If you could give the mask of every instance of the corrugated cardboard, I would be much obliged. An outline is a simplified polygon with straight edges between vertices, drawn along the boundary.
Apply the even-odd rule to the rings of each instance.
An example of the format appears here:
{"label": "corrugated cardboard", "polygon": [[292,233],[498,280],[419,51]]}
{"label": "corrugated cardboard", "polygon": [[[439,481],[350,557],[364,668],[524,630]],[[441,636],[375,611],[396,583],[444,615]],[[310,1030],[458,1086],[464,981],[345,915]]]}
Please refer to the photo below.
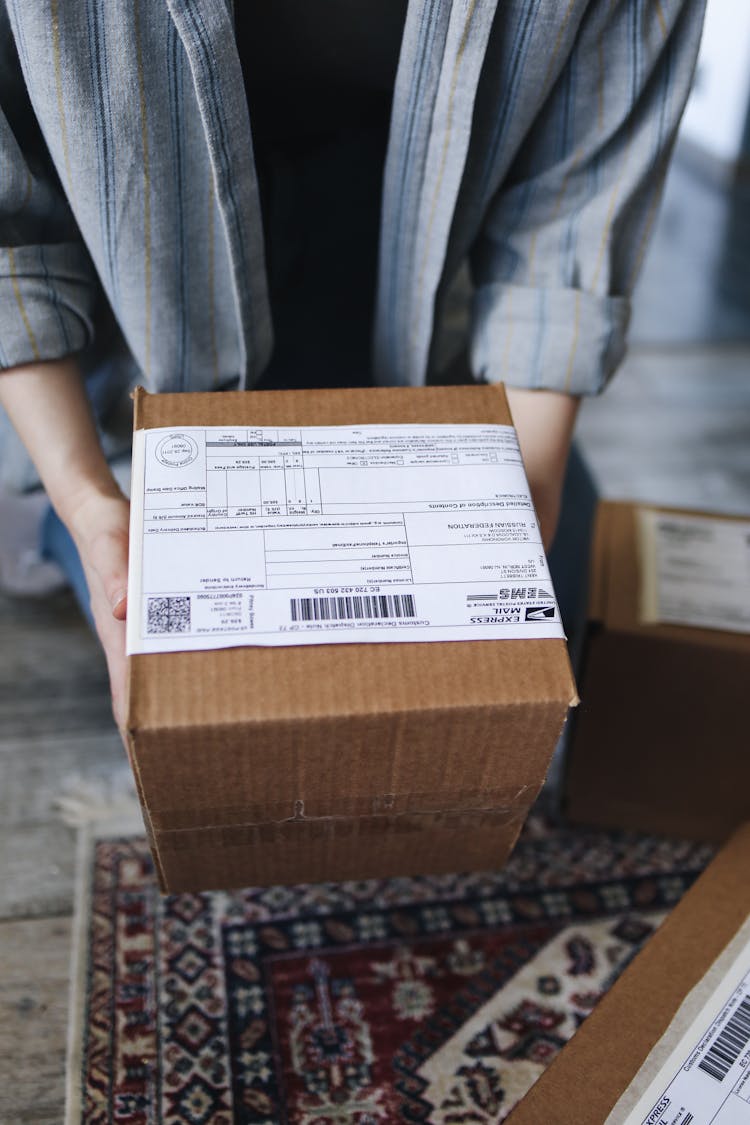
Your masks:
{"label": "corrugated cardboard", "polygon": [[685,997],[701,979],[750,915],[750,824],[739,830],[657,931],[507,1120],[512,1125],[602,1125],[671,1022]]}
{"label": "corrugated cardboard", "polygon": [[[277,648],[254,647],[130,657],[128,729],[131,757],[162,887],[168,891],[266,883],[385,876],[500,866],[512,847],[528,809],[538,791],[575,690],[563,640],[514,640],[443,643],[346,644]],[[503,388],[477,386],[169,395],[136,394],[135,428],[192,425],[294,425],[376,423],[509,423]]]}
{"label": "corrugated cardboard", "polygon": [[639,620],[640,578],[635,504],[606,502],[599,506],[593,548],[591,601],[581,683],[582,703],[574,720],[567,761],[564,806],[570,820],[599,826],[627,828],[722,843],[735,827],[750,817],[750,762],[746,703],[750,681],[750,635],[673,625],[643,625]]}

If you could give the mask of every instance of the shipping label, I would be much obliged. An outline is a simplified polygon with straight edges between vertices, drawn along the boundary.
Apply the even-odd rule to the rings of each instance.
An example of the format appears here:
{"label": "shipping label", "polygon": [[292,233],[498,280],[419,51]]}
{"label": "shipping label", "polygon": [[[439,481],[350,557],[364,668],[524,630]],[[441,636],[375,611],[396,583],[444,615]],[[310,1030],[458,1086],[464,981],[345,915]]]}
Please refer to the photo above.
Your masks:
{"label": "shipping label", "polygon": [[750,521],[665,513],[644,508],[639,510],[639,521],[641,556],[641,620],[645,623],[666,623],[745,633],[750,633]]}
{"label": "shipping label", "polygon": [[138,430],[134,437],[128,626],[128,653],[258,645],[560,637],[564,636],[514,428],[496,425],[366,425],[327,427],[190,428]]}
{"label": "shipping label", "polygon": [[728,952],[732,955],[721,958],[685,1002],[657,1047],[655,1054],[666,1060],[656,1067],[648,1062],[608,1118],[606,1125],[750,1125],[750,927],[746,926]]}

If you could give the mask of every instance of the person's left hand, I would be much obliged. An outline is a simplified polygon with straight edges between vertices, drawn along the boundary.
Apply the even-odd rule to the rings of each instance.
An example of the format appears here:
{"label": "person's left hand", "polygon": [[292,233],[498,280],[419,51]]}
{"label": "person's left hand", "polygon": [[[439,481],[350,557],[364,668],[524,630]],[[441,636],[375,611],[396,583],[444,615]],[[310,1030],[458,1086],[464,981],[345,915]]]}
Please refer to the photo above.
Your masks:
{"label": "person's left hand", "polygon": [[527,475],[540,526],[544,548],[548,551],[553,541],[559,518],[563,480],[580,399],[554,391],[506,387],[507,396],[517,433]]}

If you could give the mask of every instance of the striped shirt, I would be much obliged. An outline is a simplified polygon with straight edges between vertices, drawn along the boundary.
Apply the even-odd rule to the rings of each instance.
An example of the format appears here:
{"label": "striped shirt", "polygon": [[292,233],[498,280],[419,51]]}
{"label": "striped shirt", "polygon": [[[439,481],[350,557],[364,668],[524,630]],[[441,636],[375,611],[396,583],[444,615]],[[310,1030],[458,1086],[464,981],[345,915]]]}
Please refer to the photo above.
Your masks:
{"label": "striped shirt", "polygon": [[[409,0],[396,79],[383,185],[373,355],[375,380],[393,384],[421,384],[431,370],[450,286],[468,261],[472,278],[469,347],[475,377],[578,394],[597,393],[623,357],[630,295],[654,220],[669,156],[694,71],[705,0]],[[94,347],[99,308],[109,303],[119,335],[123,386],[137,379],[156,392],[252,386],[269,361],[272,333],[251,129],[229,0],[76,0],[0,0],[0,368],[57,357]]]}

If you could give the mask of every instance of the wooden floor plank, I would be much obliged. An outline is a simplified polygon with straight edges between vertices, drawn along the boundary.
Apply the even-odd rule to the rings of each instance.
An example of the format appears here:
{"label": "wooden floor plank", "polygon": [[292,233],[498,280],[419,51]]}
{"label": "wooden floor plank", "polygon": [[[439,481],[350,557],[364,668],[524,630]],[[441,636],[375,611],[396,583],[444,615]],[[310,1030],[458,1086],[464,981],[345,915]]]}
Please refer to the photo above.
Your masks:
{"label": "wooden floor plank", "polygon": [[65,1091],[65,1071],[71,924],[68,918],[0,922],[0,1125],[37,1125],[60,1124],[63,1118]]}
{"label": "wooden floor plank", "polygon": [[37,735],[80,731],[113,730],[106,667],[99,643],[86,624],[70,593],[64,592],[47,599],[25,599],[0,596],[0,618],[3,642],[0,646],[0,738],[25,738]]}
{"label": "wooden floor plank", "polygon": [[78,777],[87,783],[106,785],[115,771],[125,772],[128,768],[127,756],[113,723],[111,730],[73,734],[46,733],[0,739],[0,774],[3,780],[0,790],[0,824],[6,827],[23,824],[29,821],[55,823],[61,818],[55,802]]}
{"label": "wooden floor plank", "polygon": [[40,674],[39,657],[44,654],[43,677],[71,681],[83,673],[90,674],[94,669],[100,678],[104,665],[98,641],[87,625],[70,593],[64,591],[51,597],[38,599],[2,597],[0,603],[2,611],[4,643],[0,652],[0,682],[7,683],[10,679],[21,687],[32,682]]}
{"label": "wooden floor plank", "polygon": [[0,882],[0,920],[43,917],[70,914],[73,906],[75,848],[75,833],[61,823],[29,822],[22,825],[0,826],[0,863],[2,867],[2,878]]}
{"label": "wooden floor plank", "polygon": [[92,696],[72,691],[63,697],[19,698],[0,701],[0,730],[4,737],[23,739],[47,734],[89,732],[96,731],[111,732],[114,728],[108,692],[103,688]]}

